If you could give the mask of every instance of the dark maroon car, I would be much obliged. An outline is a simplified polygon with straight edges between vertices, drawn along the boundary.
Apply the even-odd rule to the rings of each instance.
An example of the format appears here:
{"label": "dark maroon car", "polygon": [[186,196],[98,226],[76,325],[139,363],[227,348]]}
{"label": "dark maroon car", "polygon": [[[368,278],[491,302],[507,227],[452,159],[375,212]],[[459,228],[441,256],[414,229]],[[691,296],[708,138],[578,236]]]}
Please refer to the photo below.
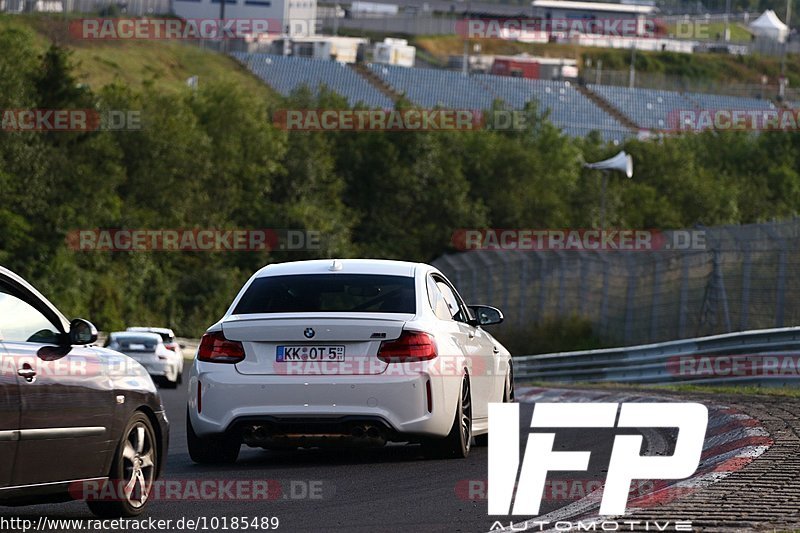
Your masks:
{"label": "dark maroon car", "polygon": [[0,505],[25,505],[69,499],[85,499],[93,512],[102,516],[133,516],[142,512],[148,502],[153,484],[160,474],[167,452],[169,429],[163,406],[150,376],[139,364],[120,353],[91,345],[97,340],[97,331],[91,323],[82,319],[67,320],[51,303],[22,278],[0,266],[0,459]]}

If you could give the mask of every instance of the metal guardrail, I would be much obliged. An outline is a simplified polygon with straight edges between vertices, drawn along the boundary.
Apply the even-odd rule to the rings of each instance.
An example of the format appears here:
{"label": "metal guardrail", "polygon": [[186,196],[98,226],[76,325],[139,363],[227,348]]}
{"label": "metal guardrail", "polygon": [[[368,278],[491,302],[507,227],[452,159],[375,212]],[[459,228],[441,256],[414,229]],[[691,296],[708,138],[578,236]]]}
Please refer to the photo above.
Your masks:
{"label": "metal guardrail", "polygon": [[557,353],[513,357],[515,377],[529,380],[568,383],[582,382],[657,383],[728,384],[757,384],[773,386],[800,384],[800,326],[730,333],[706,337],[619,348]]}

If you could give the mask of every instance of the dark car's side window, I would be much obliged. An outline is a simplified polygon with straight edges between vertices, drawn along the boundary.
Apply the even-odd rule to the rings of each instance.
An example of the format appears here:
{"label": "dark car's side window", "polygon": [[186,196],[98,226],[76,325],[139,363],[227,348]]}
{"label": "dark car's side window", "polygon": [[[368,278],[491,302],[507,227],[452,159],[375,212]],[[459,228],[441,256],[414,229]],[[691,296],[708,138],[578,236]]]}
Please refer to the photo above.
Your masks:
{"label": "dark car's side window", "polygon": [[58,329],[39,311],[25,301],[12,294],[7,288],[0,286],[0,339],[9,342],[31,342],[49,344],[57,344],[59,336]]}

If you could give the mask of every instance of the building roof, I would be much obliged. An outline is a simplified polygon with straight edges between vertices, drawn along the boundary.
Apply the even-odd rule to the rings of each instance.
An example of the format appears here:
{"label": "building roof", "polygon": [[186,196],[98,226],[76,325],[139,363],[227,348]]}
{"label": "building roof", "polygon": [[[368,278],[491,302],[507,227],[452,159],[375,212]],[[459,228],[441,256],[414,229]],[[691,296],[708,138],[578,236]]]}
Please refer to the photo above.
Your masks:
{"label": "building roof", "polygon": [[556,9],[590,11],[614,13],[639,14],[651,14],[659,11],[656,7],[645,5],[635,5],[615,3],[563,0],[533,0],[531,4],[534,8]]}
{"label": "building roof", "polygon": [[570,58],[557,58],[532,56],[525,54],[519,55],[498,55],[494,56],[494,59],[506,60],[524,63],[533,63],[547,65],[577,65],[577,60]]}

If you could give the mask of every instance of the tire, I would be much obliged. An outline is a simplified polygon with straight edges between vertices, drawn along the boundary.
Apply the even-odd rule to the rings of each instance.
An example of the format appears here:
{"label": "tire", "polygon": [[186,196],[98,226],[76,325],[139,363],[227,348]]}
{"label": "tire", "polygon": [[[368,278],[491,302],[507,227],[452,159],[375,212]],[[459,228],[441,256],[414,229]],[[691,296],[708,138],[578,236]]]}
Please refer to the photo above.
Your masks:
{"label": "tire", "polygon": [[161,387],[167,389],[175,389],[177,388],[179,383],[179,379],[177,375],[175,381],[168,380],[170,379],[166,376],[162,379],[161,383]]}
{"label": "tire", "polygon": [[99,499],[87,500],[87,506],[97,516],[107,518],[137,516],[143,512],[149,500],[158,467],[158,449],[155,432],[149,419],[144,413],[136,411],[131,417],[126,426],[116,450],[109,475],[109,481],[112,485],[111,489],[100,493],[109,495],[107,499]]}
{"label": "tire", "polygon": [[465,374],[462,381],[461,390],[455,417],[450,432],[444,439],[432,440],[424,442],[423,446],[427,455],[434,458],[466,458],[470,452],[472,437],[472,418],[471,391],[469,379]]}
{"label": "tire", "polygon": [[193,461],[198,464],[228,464],[235,463],[238,457],[241,446],[241,443],[239,439],[226,435],[211,437],[201,437],[197,436],[193,429],[189,415],[187,410],[186,423],[187,443],[190,456]]}
{"label": "tire", "polygon": [[183,372],[184,371],[180,370],[177,375],[176,381],[176,385],[178,385],[182,384],[183,380],[182,379]]}
{"label": "tire", "polygon": [[[503,395],[503,403],[514,403],[514,393],[513,370],[509,368],[509,373],[506,377]],[[488,446],[488,431],[486,434],[480,435],[474,437],[475,442],[475,446],[482,447]]]}

